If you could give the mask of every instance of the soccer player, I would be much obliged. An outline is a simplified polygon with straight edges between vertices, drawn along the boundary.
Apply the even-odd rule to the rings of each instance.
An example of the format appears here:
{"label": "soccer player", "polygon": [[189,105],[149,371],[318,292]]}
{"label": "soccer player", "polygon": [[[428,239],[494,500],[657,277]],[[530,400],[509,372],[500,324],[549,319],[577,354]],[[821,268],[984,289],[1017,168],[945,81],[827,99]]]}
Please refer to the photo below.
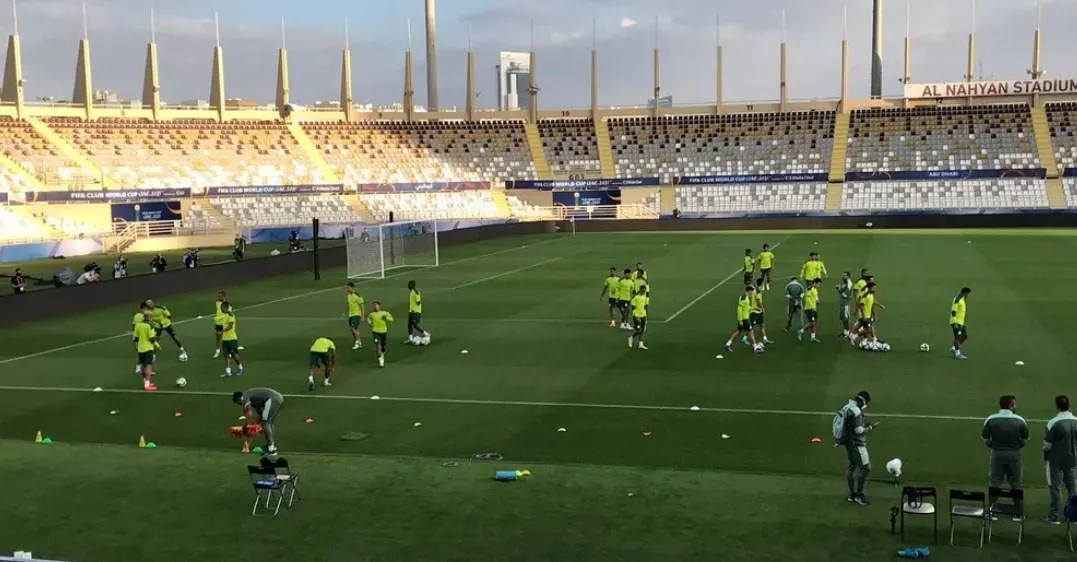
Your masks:
{"label": "soccer player", "polygon": [[142,310],[144,320],[134,325],[133,338],[138,358],[138,363],[143,380],[144,390],[149,391],[158,390],[152,381],[155,352],[157,348],[156,333],[150,322],[150,310],[145,306]]}
{"label": "soccer player", "polygon": [[421,326],[422,310],[422,296],[415,281],[413,280],[408,282],[409,298],[408,325],[408,339],[406,343],[413,345],[421,345],[424,339],[428,339],[431,335]]}
{"label": "soccer player", "polygon": [[215,352],[213,358],[219,358],[221,350],[221,344],[224,325],[223,323],[224,319],[221,308],[223,303],[227,301],[226,291],[222,289],[218,291],[215,302],[214,329],[215,327]]}
{"label": "soccer player", "polygon": [[858,314],[859,308],[859,301],[867,293],[867,285],[874,282],[874,276],[869,273],[868,269],[861,269],[861,276],[853,285],[854,292],[853,297],[853,312]]}
{"label": "soccer player", "polygon": [[819,252],[811,252],[808,259],[802,266],[801,273],[801,277],[808,285],[815,279],[823,279],[827,276],[827,272],[825,266],[821,260]]}
{"label": "soccer player", "polygon": [[387,336],[390,324],[394,321],[393,317],[388,311],[382,310],[380,302],[373,302],[373,310],[367,317],[368,323],[370,324],[373,338],[375,343],[375,350],[377,359],[380,367],[385,367],[385,355],[387,351]]}
{"label": "soccer player", "polygon": [[[767,337],[765,327],[765,306],[763,300],[763,291],[762,287],[757,287],[753,295],[751,311],[750,312],[750,319],[753,329],[758,328],[762,337],[762,341],[765,346],[774,342]],[[742,344],[746,345],[749,343],[748,339],[745,335],[741,340]]]}
{"label": "soccer player", "polygon": [[[1058,414],[1047,422],[1047,427],[1043,445],[1044,455],[1050,488],[1050,505],[1048,515],[1043,519],[1046,523],[1057,525],[1061,523],[1061,511],[1065,504],[1077,491],[1077,417],[1070,412],[1070,399],[1063,394],[1055,397],[1055,404]],[[1063,487],[1066,491],[1066,495],[1062,497]]]}
{"label": "soccer player", "polygon": [[276,426],[275,421],[284,400],[283,395],[274,389],[263,387],[255,387],[242,392],[234,392],[232,396],[233,402],[241,407],[247,417],[249,423],[257,423],[261,424],[266,441],[266,446],[265,450],[267,455],[276,455],[278,451],[276,441]]}
{"label": "soccer player", "polygon": [[348,323],[353,340],[353,350],[362,348],[360,328],[365,313],[364,308],[364,300],[357,290],[354,282],[348,282],[345,288]]}
{"label": "soccer player", "polygon": [[179,349],[179,360],[182,362],[188,360],[188,355],[182,343],[179,339],[175,332],[172,319],[172,314],[168,308],[162,305],[157,304],[151,299],[144,301],[150,312],[151,322],[157,333],[158,342],[159,344],[161,332],[167,333],[175,344]]}
{"label": "soccer player", "polygon": [[609,325],[610,329],[617,327],[617,323],[615,319],[615,313],[619,312],[619,305],[618,301],[620,277],[617,275],[617,271],[615,267],[611,267],[605,280],[602,292],[600,295],[600,300],[605,297],[608,301]]}
{"label": "soccer player", "polygon": [[757,263],[760,275],[757,284],[765,290],[769,292],[770,286],[771,272],[775,263],[775,256],[771,250],[769,244],[763,244],[761,253],[758,255]]}
{"label": "soccer player", "polygon": [[630,306],[630,300],[634,293],[635,282],[632,277],[632,270],[626,268],[623,273],[623,277],[619,280],[618,285],[619,289],[618,294],[618,305],[622,315],[621,329],[629,330],[632,329],[629,322]]}
{"label": "soccer player", "polygon": [[308,390],[313,391],[315,387],[314,373],[318,370],[322,370],[323,376],[323,384],[327,387],[332,386],[330,378],[336,361],[336,349],[334,341],[331,338],[319,337],[313,343],[310,349],[309,359],[308,384]]}
{"label": "soccer player", "polygon": [[846,501],[862,506],[871,505],[863,491],[870,469],[870,459],[867,448],[867,435],[877,424],[867,424],[864,413],[872,399],[868,391],[860,391],[842,408],[838,411],[835,422],[835,434],[840,435],[837,440],[837,444],[843,446],[847,452],[848,465],[846,474],[849,493]]}
{"label": "soccer player", "polygon": [[[1029,430],[1025,419],[1015,413],[1017,399],[1012,395],[1004,395],[999,398],[999,411],[987,417],[982,428],[981,437],[990,450],[989,461],[989,487],[1000,488],[1007,483],[1011,490],[1022,490],[1022,464],[1021,451],[1029,439]],[[989,497],[989,505],[994,506],[997,498]]]}
{"label": "soccer player", "polygon": [[641,262],[637,262],[635,265],[635,270],[632,271],[632,277],[633,281],[641,280],[643,284],[649,284],[648,276]]}
{"label": "soccer player", "polygon": [[849,271],[844,271],[840,280],[836,288],[838,295],[839,320],[843,326],[842,339],[847,339],[851,331],[851,316],[852,312],[851,305],[854,289],[854,285],[851,279],[851,275]]}
{"label": "soccer player", "polygon": [[[146,312],[147,312],[146,302],[142,301],[133,317],[132,326],[133,331],[141,323],[147,322]],[[143,371],[142,363],[136,363],[134,370],[135,375],[141,375]],[[159,344],[155,341],[155,347],[159,349]]]}
{"label": "soccer player", "polygon": [[743,272],[743,284],[746,286],[753,283],[753,275],[755,270],[756,262],[755,258],[752,255],[752,249],[745,249]]}
{"label": "soccer player", "polygon": [[629,348],[637,347],[641,350],[647,350],[644,340],[647,322],[647,318],[649,303],[648,289],[647,285],[643,284],[631,299],[630,304],[632,311],[632,317],[633,333],[628,339]]}
{"label": "soccer player", "polygon": [[885,308],[882,304],[876,302],[876,284],[869,282],[865,289],[865,293],[861,298],[859,302],[859,317],[856,332],[850,337],[850,341],[854,346],[858,346],[858,338],[863,337],[868,338],[869,343],[877,339],[875,328],[875,313],[876,309],[884,310]]}
{"label": "soccer player", "polygon": [[966,359],[966,357],[962,352],[961,347],[967,341],[968,337],[966,325],[966,315],[967,299],[972,290],[968,287],[963,287],[960,292],[953,300],[950,313],[950,322],[954,337],[953,344],[950,350],[956,359]]}
{"label": "soccer player", "polygon": [[221,335],[221,348],[224,355],[226,368],[222,378],[232,377],[232,363],[235,362],[237,366],[237,376],[242,376],[244,372],[244,367],[239,353],[238,338],[236,330],[237,319],[228,301],[221,302],[221,320],[223,324]]}
{"label": "soccer player", "polygon": [[[807,323],[807,330],[810,335],[810,341],[817,344],[820,340],[817,338],[818,304],[820,300],[819,293],[819,289],[823,281],[817,278],[813,280],[805,295],[804,302],[804,312]],[[799,341],[802,341],[805,330],[802,326],[797,335]]]}
{"label": "soccer player", "polygon": [[744,294],[738,300],[736,312],[737,318],[737,328],[729,338],[725,344],[724,349],[728,352],[732,352],[733,342],[744,336],[748,337],[756,353],[761,353],[764,349],[762,344],[757,342],[751,322],[751,312],[754,299],[755,287],[751,285],[746,285]]}
{"label": "soccer player", "polygon": [[786,285],[785,290],[787,301],[787,321],[785,331],[787,332],[791,329],[794,316],[800,320],[800,330],[802,331],[805,325],[805,320],[803,314],[803,299],[805,292],[805,288],[799,281],[797,277],[791,277],[789,283]]}

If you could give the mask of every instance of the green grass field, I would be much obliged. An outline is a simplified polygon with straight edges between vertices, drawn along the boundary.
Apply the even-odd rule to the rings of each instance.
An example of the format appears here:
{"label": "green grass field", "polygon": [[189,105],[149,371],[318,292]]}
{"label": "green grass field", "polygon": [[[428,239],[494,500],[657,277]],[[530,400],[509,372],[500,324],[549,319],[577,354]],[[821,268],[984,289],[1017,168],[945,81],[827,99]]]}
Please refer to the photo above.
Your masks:
{"label": "green grass field", "polygon": [[[347,350],[342,271],[330,272],[318,284],[306,273],[230,288],[248,373],[240,380],[219,378],[224,364],[212,359],[211,292],[167,298],[192,359],[180,364],[170,341],[158,358],[158,393],[144,393],[132,372],[135,358],[127,335],[133,306],[0,330],[0,461],[8,516],[0,526],[0,553],[22,548],[47,557],[81,561],[233,559],[270,555],[310,560],[798,560],[891,560],[902,546],[932,546],[926,520],[913,520],[906,544],[889,534],[889,510],[899,490],[880,480],[868,484],[873,506],[861,509],[845,503],[844,453],[828,444],[832,413],[859,389],[871,391],[873,419],[883,422],[869,442],[877,477],[890,457],[904,459],[907,482],[978,489],[985,485],[987,452],[978,436],[983,418],[996,410],[1000,393],[1015,393],[1033,432],[1025,467],[1031,513],[1022,547],[1008,521],[997,524],[995,543],[978,552],[973,524],[959,526],[959,546],[933,548],[939,560],[1059,560],[1073,558],[1063,542],[1064,529],[1038,523],[1048,500],[1038,446],[1056,394],[1067,392],[1076,346],[1067,325],[1076,302],[1077,263],[1067,258],[1077,247],[1077,238],[1058,231],[862,232],[554,235],[499,240],[442,250],[442,268],[409,271],[361,285],[363,295],[397,313],[387,368],[378,369],[371,350]],[[780,329],[784,306],[779,288],[768,294],[771,350],[758,356],[745,347],[715,359],[733,326],[743,248],[779,243],[776,285],[796,272],[809,251],[821,251],[831,276],[869,266],[879,279],[880,335],[895,348],[888,354],[865,353],[839,342],[833,278],[824,283],[820,344],[799,343]],[[252,519],[245,464],[258,460],[227,434],[240,412],[229,400],[232,391],[265,384],[287,395],[279,423],[281,451],[303,475],[301,504],[273,519]],[[625,332],[605,327],[606,309],[599,295],[606,269],[645,262],[653,290],[647,352],[628,349]],[[306,390],[307,349],[318,336],[336,337],[343,356],[332,389]],[[949,300],[963,284],[975,289],[969,304],[968,362],[950,357]],[[414,277],[425,292],[424,322],[434,337],[428,348],[405,347],[406,281]],[[491,480],[496,468],[532,470],[528,480],[504,485]],[[500,452],[504,461],[469,461],[478,452]],[[140,434],[160,445],[155,451],[136,448]],[[56,441],[50,447],[32,443],[38,430]],[[945,544],[947,507],[943,504],[939,530]],[[191,381],[184,391],[171,385],[181,375]]]}

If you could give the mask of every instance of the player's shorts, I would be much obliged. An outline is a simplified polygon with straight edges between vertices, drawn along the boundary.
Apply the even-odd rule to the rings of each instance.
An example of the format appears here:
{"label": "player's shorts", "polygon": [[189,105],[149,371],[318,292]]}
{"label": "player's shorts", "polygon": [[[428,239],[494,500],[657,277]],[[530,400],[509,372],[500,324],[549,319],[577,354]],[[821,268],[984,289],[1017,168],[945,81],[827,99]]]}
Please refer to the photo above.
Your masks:
{"label": "player's shorts", "polygon": [[328,352],[315,352],[311,351],[309,355],[309,364],[311,368],[314,368],[324,366],[328,367],[330,360],[330,356]]}
{"label": "player's shorts", "polygon": [[630,302],[626,300],[618,300],[618,304],[619,308],[623,310],[627,310],[630,306]]}
{"label": "player's shorts", "polygon": [[951,324],[952,329],[955,337],[968,337],[967,329],[964,325],[958,324]]}
{"label": "player's shorts", "polygon": [[845,445],[849,466],[855,469],[870,469],[870,458],[866,446]]}
{"label": "player's shorts", "polygon": [[753,283],[753,273],[751,272],[745,272],[743,276],[743,285],[747,286],[748,285],[752,285]]}
{"label": "player's shorts", "polygon": [[408,314],[408,327],[418,327],[421,323],[422,313],[410,312]]}
{"label": "player's shorts", "polygon": [[743,332],[748,332],[752,330],[751,323],[750,319],[745,319],[743,320],[738,320],[737,326],[737,330]]}
{"label": "player's shorts", "polygon": [[770,268],[760,269],[760,274],[761,278],[767,282],[769,282],[771,278],[771,270]]}
{"label": "player's shorts", "polygon": [[222,340],[221,345],[221,350],[225,356],[237,355],[239,350],[239,345],[238,340]]}
{"label": "player's shorts", "polygon": [[356,315],[357,316],[348,316],[348,323],[349,327],[353,330],[358,330],[361,325],[361,320],[362,320],[360,316]]}
{"label": "player's shorts", "polygon": [[858,321],[858,326],[862,328],[868,328],[872,326],[874,322],[874,318],[859,318]]}
{"label": "player's shorts", "polygon": [[216,324],[214,325],[215,333],[219,335],[223,333],[224,327],[225,326],[220,324]]}
{"label": "player's shorts", "polygon": [[765,323],[764,318],[764,312],[752,312],[750,316],[750,321],[753,326],[759,325],[763,325]]}
{"label": "player's shorts", "polygon": [[798,300],[791,300],[787,301],[788,313],[793,314],[802,311],[802,301]]}
{"label": "player's shorts", "polygon": [[633,328],[636,333],[642,333],[646,331],[647,321],[647,317],[637,317],[633,316],[632,320]]}
{"label": "player's shorts", "polygon": [[174,338],[176,337],[174,326],[170,324],[169,326],[156,329],[157,336],[159,337],[161,333],[166,333],[170,336]]}
{"label": "player's shorts", "polygon": [[810,324],[816,323],[818,319],[818,309],[808,309],[804,311],[806,321]]}
{"label": "player's shorts", "polygon": [[618,299],[614,298],[608,298],[608,304],[610,309],[615,309],[620,307]]}
{"label": "player's shorts", "polygon": [[155,360],[155,351],[151,351],[147,352],[138,352],[138,364],[144,366],[154,365],[153,364]]}
{"label": "player's shorts", "polygon": [[387,349],[387,344],[388,340],[387,333],[383,333],[373,332],[372,334],[375,345],[379,348],[384,351]]}
{"label": "player's shorts", "polygon": [[1011,489],[1021,489],[1022,485],[1022,468],[1021,455],[1019,451],[991,451],[989,458],[989,485],[993,487],[1001,487],[1005,484]]}
{"label": "player's shorts", "polygon": [[839,307],[839,320],[843,322],[850,320],[851,316],[851,309],[849,304],[840,304]]}

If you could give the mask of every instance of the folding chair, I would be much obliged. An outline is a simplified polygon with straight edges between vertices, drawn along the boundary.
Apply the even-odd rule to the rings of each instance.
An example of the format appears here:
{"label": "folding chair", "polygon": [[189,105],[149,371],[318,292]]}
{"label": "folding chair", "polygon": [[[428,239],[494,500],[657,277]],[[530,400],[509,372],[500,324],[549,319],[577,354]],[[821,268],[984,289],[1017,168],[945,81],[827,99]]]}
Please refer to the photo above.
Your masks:
{"label": "folding chair", "polygon": [[902,490],[900,501],[901,505],[900,518],[900,535],[903,542],[905,538],[905,522],[906,516],[926,516],[930,515],[932,519],[934,544],[938,544],[938,526],[936,506],[937,498],[937,491],[935,487],[904,486]]}
{"label": "folding chair", "polygon": [[955,490],[950,490],[949,496],[950,510],[949,538],[950,545],[954,545],[954,539],[956,518],[967,518],[980,520],[979,548],[982,548],[988,524],[987,501],[986,494],[982,492]]}
{"label": "folding chair", "polygon": [[1074,552],[1073,525],[1077,523],[1077,495],[1076,493],[1068,498],[1063,514],[1065,519],[1065,528],[1066,526],[1065,538],[1069,546],[1070,551]]}
{"label": "folding chair", "polygon": [[262,468],[272,469],[280,485],[280,492],[282,496],[287,495],[287,500],[286,507],[291,508],[295,502],[301,499],[297,490],[297,486],[300,476],[298,472],[292,471],[286,458],[278,457],[274,461],[267,457],[262,457],[261,462]]}
{"label": "folding chair", "polygon": [[256,496],[252,508],[252,516],[266,515],[272,512],[273,517],[277,515],[283,500],[284,493],[283,489],[284,483],[278,479],[275,469],[261,466],[248,465],[247,469]]}
{"label": "folding chair", "polygon": [[[989,506],[989,515],[987,525],[987,541],[991,543],[993,532],[993,522],[1001,517],[1008,517],[1018,524],[1018,545],[1022,544],[1025,520],[1023,508],[1024,492],[1020,489],[1015,490],[990,487],[988,493],[990,497],[996,498],[996,504]],[[1001,500],[1009,500],[1009,503],[1000,503]]]}

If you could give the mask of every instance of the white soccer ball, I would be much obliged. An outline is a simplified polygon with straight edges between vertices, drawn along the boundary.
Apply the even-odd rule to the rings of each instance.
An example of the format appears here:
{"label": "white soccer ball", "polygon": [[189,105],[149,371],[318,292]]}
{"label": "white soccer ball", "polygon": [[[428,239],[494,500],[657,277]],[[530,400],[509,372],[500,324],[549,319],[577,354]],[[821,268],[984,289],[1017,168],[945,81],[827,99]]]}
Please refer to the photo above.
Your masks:
{"label": "white soccer ball", "polygon": [[891,351],[891,347],[890,344],[884,342],[884,343],[881,344],[881,351],[886,352],[887,352]]}
{"label": "white soccer ball", "polygon": [[430,336],[426,335],[428,336],[422,336],[419,341],[420,345],[425,346],[429,345],[431,340]]}
{"label": "white soccer ball", "polygon": [[894,458],[886,463],[886,469],[888,474],[895,478],[899,478],[902,473],[902,461],[898,458]]}
{"label": "white soccer ball", "polygon": [[920,346],[920,351],[925,353],[930,351],[930,347],[928,343],[922,343]]}
{"label": "white soccer ball", "polygon": [[176,386],[180,388],[185,388],[187,385],[187,381],[185,377],[180,377],[176,379]]}

